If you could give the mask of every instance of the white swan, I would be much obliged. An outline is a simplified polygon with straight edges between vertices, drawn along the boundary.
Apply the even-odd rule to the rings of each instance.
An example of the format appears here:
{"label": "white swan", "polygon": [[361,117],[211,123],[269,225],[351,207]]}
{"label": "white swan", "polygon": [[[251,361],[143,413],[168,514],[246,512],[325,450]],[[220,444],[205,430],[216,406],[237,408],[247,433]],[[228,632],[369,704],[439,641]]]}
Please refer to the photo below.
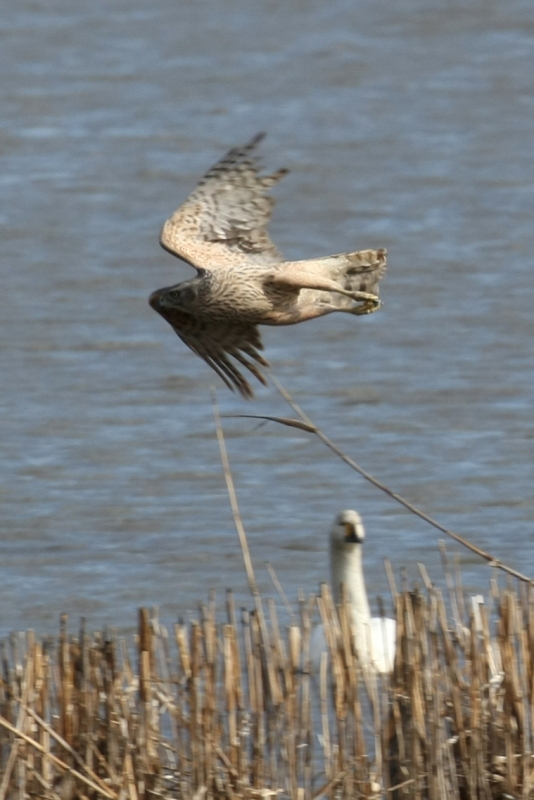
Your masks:
{"label": "white swan", "polygon": [[[330,558],[331,582],[334,598],[339,604],[341,595],[341,585],[344,584],[347,601],[352,614],[352,622],[355,647],[362,666],[370,668],[379,673],[388,673],[393,670],[396,638],[396,622],[390,618],[371,617],[365,585],[362,562],[362,546],[365,536],[365,531],[360,515],[354,510],[345,510],[337,516],[330,534]],[[312,633],[311,652],[314,665],[319,663],[321,654],[327,647],[322,624]]]}

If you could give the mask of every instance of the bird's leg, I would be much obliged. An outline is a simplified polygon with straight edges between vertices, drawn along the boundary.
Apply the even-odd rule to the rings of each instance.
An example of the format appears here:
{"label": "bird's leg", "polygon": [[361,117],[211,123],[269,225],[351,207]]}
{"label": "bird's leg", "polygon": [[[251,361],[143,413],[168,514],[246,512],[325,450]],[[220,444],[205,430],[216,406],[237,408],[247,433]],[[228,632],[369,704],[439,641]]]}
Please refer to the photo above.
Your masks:
{"label": "bird's leg", "polygon": [[360,300],[378,302],[377,296],[371,293],[360,291],[353,291],[346,289],[337,281],[317,273],[310,269],[297,268],[298,262],[289,262],[286,266],[278,267],[265,275],[263,279],[265,285],[277,284],[294,289],[309,289],[337,293],[348,297],[356,301]]}
{"label": "bird's leg", "polygon": [[380,308],[381,304],[380,300],[376,295],[364,293],[357,293],[353,293],[366,296],[363,304],[349,308],[344,308],[337,305],[325,303],[314,303],[294,305],[289,309],[281,311],[277,310],[272,310],[263,316],[261,322],[267,325],[290,325],[314,319],[332,313],[338,312],[349,313],[355,315],[364,315],[372,313]]}
{"label": "bird's leg", "polygon": [[[269,284],[277,284],[293,289],[309,289],[335,293],[346,296],[355,301],[362,301],[363,304],[352,309],[331,309],[335,310],[344,310],[356,315],[362,315],[372,313],[380,308],[381,302],[376,294],[362,291],[353,291],[346,289],[338,282],[324,275],[313,271],[309,262],[289,262],[267,273],[263,278],[264,282],[264,289],[268,290]],[[310,316],[306,313],[306,320],[325,313],[329,313],[323,306],[323,310]],[[302,263],[308,266],[305,268],[298,265]],[[327,261],[332,259],[322,259]]]}
{"label": "bird's leg", "polygon": [[381,302],[378,296],[372,293],[361,291],[353,291],[345,289],[336,281],[321,276],[320,278],[308,280],[305,284],[306,288],[323,290],[324,291],[329,291],[346,296],[355,301],[363,301],[362,305],[349,310],[352,314],[359,315],[363,315],[372,313],[380,308]]}
{"label": "bird's leg", "polygon": [[273,310],[263,316],[262,320],[262,324],[271,325],[290,325],[313,319],[341,310],[337,307],[332,305],[315,303],[304,305],[296,305],[289,309],[283,311]]}

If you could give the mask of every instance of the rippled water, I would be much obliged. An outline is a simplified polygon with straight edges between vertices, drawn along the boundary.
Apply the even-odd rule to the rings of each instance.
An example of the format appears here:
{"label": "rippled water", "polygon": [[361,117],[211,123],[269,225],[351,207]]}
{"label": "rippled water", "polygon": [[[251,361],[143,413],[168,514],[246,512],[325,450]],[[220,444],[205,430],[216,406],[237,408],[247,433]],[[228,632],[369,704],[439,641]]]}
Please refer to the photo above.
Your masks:
{"label": "rippled water", "polygon": [[[131,0],[83,5],[53,0],[13,4],[4,10],[0,43],[1,355],[1,480],[0,632],[25,628],[56,630],[59,611],[88,616],[90,626],[132,627],[138,605],[159,605],[166,620],[191,613],[210,588],[234,587],[241,602],[247,589],[218,456],[209,392],[214,374],[184,347],[145,301],[152,290],[191,275],[191,270],[158,248],[160,224],[224,150],[263,129],[270,131],[263,148],[267,166],[292,168],[278,190],[272,235],[289,258],[386,245],[391,269],[383,286],[384,309],[366,320],[336,315],[290,329],[264,329],[264,341],[276,374],[310,415],[362,465],[443,522],[533,576],[534,388],[534,224],[534,15],[530,1],[457,0],[290,2]],[[433,578],[440,574],[436,532],[370,487],[305,433],[229,418],[225,426],[236,487],[262,591],[273,592],[264,564],[271,561],[291,599],[299,586],[310,592],[327,573],[325,534],[337,510],[356,506],[366,520],[368,588],[371,594],[387,591],[382,561],[386,555],[415,575],[417,561],[425,561]],[[259,389],[257,402],[247,405],[220,386],[221,413],[289,413],[274,389]],[[488,568],[467,556],[464,579],[469,589],[487,584]]]}

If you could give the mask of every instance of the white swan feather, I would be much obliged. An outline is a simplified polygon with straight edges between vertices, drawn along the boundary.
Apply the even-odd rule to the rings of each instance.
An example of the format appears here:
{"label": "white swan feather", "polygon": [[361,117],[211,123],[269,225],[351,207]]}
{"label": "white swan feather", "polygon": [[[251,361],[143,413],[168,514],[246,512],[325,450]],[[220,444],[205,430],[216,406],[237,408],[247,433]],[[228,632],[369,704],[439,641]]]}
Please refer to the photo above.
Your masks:
{"label": "white swan feather", "polygon": [[[345,510],[337,516],[330,533],[329,551],[332,589],[335,601],[339,603],[341,599],[341,586],[343,586],[351,613],[355,647],[361,664],[379,673],[388,673],[393,670],[396,641],[396,624],[393,619],[371,616],[363,572],[362,553],[362,545],[365,538],[365,531],[361,517],[355,510]],[[328,650],[322,625],[313,630],[311,645],[312,661],[316,667],[320,661],[321,653]]]}

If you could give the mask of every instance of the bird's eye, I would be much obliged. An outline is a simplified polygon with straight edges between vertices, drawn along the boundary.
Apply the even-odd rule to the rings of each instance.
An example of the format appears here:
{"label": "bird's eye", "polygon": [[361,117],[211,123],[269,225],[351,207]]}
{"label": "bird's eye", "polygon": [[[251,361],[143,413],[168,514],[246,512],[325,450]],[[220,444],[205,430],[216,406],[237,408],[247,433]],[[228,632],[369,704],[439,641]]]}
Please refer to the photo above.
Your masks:
{"label": "bird's eye", "polygon": [[175,300],[179,299],[180,295],[180,290],[173,290],[168,292],[168,295],[170,299]]}

